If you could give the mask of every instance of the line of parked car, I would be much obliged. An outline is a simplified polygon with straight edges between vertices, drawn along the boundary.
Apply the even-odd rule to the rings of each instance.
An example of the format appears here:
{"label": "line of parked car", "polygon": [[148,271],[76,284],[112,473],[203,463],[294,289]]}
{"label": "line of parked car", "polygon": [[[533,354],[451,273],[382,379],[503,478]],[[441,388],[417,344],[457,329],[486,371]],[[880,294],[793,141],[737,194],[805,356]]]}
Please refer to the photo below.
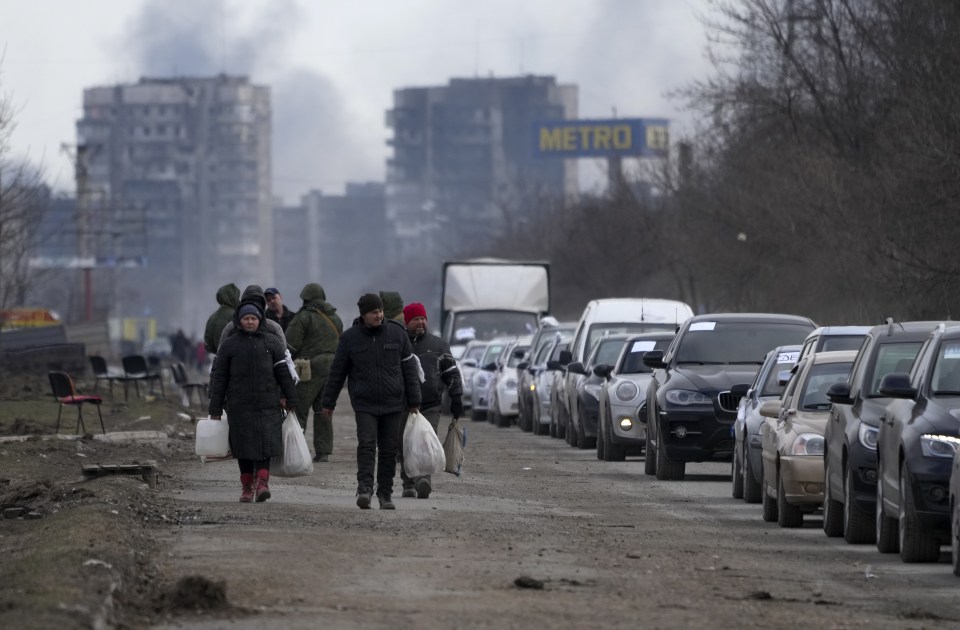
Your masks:
{"label": "line of parked car", "polygon": [[810,319],[793,315],[734,313],[697,315],[683,302],[634,298],[591,301],[578,322],[559,322],[547,316],[533,335],[471,342],[460,358],[465,403],[474,419],[561,439],[577,449],[595,449],[598,459],[611,462],[643,454],[645,473],[663,480],[683,480],[687,462],[731,460],[732,497],[761,505],[761,519],[787,527],[800,527],[808,514],[822,514],[824,534],[855,544],[873,544],[883,553],[898,552],[904,562],[936,562],[942,544],[951,544],[954,573],[960,577],[960,440],[960,326],[947,322],[893,322],[875,326],[818,326]]}

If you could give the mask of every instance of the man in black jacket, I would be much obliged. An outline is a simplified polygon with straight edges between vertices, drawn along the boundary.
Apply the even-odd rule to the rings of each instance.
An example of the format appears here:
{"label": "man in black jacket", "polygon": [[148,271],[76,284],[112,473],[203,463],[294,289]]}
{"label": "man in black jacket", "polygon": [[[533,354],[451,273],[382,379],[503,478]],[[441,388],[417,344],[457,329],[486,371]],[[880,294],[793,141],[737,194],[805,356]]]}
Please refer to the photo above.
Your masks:
{"label": "man in black jacket", "polygon": [[[438,428],[441,411],[442,394],[445,389],[450,395],[450,411],[454,418],[460,417],[463,411],[462,398],[462,380],[455,360],[451,354],[448,344],[439,337],[428,332],[425,306],[420,303],[412,303],[403,308],[403,317],[414,353],[419,359],[425,378],[421,384],[421,406],[420,411],[428,420],[436,433]],[[401,453],[401,477],[403,485],[402,497],[428,498],[432,490],[431,475],[415,478],[408,477],[402,467],[402,451]]]}
{"label": "man in black jacket", "polygon": [[281,294],[275,286],[265,289],[264,294],[266,302],[266,309],[265,313],[267,318],[279,323],[285,333],[288,326],[295,314],[283,303]]}
{"label": "man in black jacket", "polygon": [[370,509],[375,470],[377,485],[376,492],[381,509],[396,509],[391,499],[400,437],[400,427],[405,415],[419,410],[421,399],[417,362],[408,337],[401,326],[384,324],[383,303],[378,295],[369,293],[362,296],[358,302],[360,315],[340,338],[321,398],[322,412],[331,419],[340,392],[346,381],[357,427],[357,505],[362,509]]}

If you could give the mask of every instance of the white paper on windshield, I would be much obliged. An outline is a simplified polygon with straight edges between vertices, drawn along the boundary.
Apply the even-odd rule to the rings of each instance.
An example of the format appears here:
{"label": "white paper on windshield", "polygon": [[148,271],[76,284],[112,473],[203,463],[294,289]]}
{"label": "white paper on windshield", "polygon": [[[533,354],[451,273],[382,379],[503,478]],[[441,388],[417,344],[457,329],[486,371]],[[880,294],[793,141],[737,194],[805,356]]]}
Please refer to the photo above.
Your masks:
{"label": "white paper on windshield", "polygon": [[947,359],[953,359],[960,358],[960,344],[950,344],[945,346],[943,358]]}
{"label": "white paper on windshield", "polygon": [[646,341],[635,341],[632,346],[630,351],[631,353],[638,352],[644,352],[651,351],[655,349],[655,341],[648,340]]}
{"label": "white paper on windshield", "polygon": [[778,354],[777,362],[778,364],[791,363],[797,363],[799,356],[799,351],[795,351],[793,352],[784,352]]}
{"label": "white paper on windshield", "polygon": [[691,331],[714,331],[717,322],[711,322],[707,321],[705,322],[698,322],[692,323],[689,329]]}
{"label": "white paper on windshield", "polygon": [[466,328],[462,328],[458,329],[454,332],[454,336],[456,340],[468,340],[475,339],[476,333],[475,328],[471,327]]}

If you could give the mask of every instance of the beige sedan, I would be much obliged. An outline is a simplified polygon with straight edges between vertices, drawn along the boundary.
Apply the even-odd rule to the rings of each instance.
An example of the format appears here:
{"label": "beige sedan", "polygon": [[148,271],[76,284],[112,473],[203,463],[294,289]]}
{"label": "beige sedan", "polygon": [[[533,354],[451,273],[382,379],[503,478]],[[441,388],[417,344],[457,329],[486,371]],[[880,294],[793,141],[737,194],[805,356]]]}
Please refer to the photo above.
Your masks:
{"label": "beige sedan", "polygon": [[761,430],[762,454],[762,490],[763,520],[770,522],[776,520],[781,527],[802,527],[805,513],[814,512],[822,506],[824,483],[824,434],[831,404],[825,394],[832,384],[846,381],[857,353],[853,351],[836,351],[810,354],[794,367],[790,380],[780,399],[765,402],[760,409],[760,414],[765,417]]}

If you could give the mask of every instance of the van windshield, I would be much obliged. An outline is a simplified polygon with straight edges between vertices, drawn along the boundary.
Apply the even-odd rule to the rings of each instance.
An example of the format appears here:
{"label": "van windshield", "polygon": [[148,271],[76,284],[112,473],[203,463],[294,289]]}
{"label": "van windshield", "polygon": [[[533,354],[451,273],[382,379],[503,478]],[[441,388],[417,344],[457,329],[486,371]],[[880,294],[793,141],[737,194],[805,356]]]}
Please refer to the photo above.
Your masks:
{"label": "van windshield", "polygon": [[490,340],[497,337],[516,337],[530,335],[537,330],[539,323],[537,314],[512,311],[492,311],[473,311],[455,314],[452,326],[452,333],[451,344],[464,344],[472,340]]}
{"label": "van windshield", "polygon": [[628,323],[596,323],[590,326],[585,346],[586,352],[592,349],[598,340],[606,334],[610,336],[624,334],[636,334],[644,332],[672,332],[676,330],[677,326],[673,323],[658,323],[630,322]]}

